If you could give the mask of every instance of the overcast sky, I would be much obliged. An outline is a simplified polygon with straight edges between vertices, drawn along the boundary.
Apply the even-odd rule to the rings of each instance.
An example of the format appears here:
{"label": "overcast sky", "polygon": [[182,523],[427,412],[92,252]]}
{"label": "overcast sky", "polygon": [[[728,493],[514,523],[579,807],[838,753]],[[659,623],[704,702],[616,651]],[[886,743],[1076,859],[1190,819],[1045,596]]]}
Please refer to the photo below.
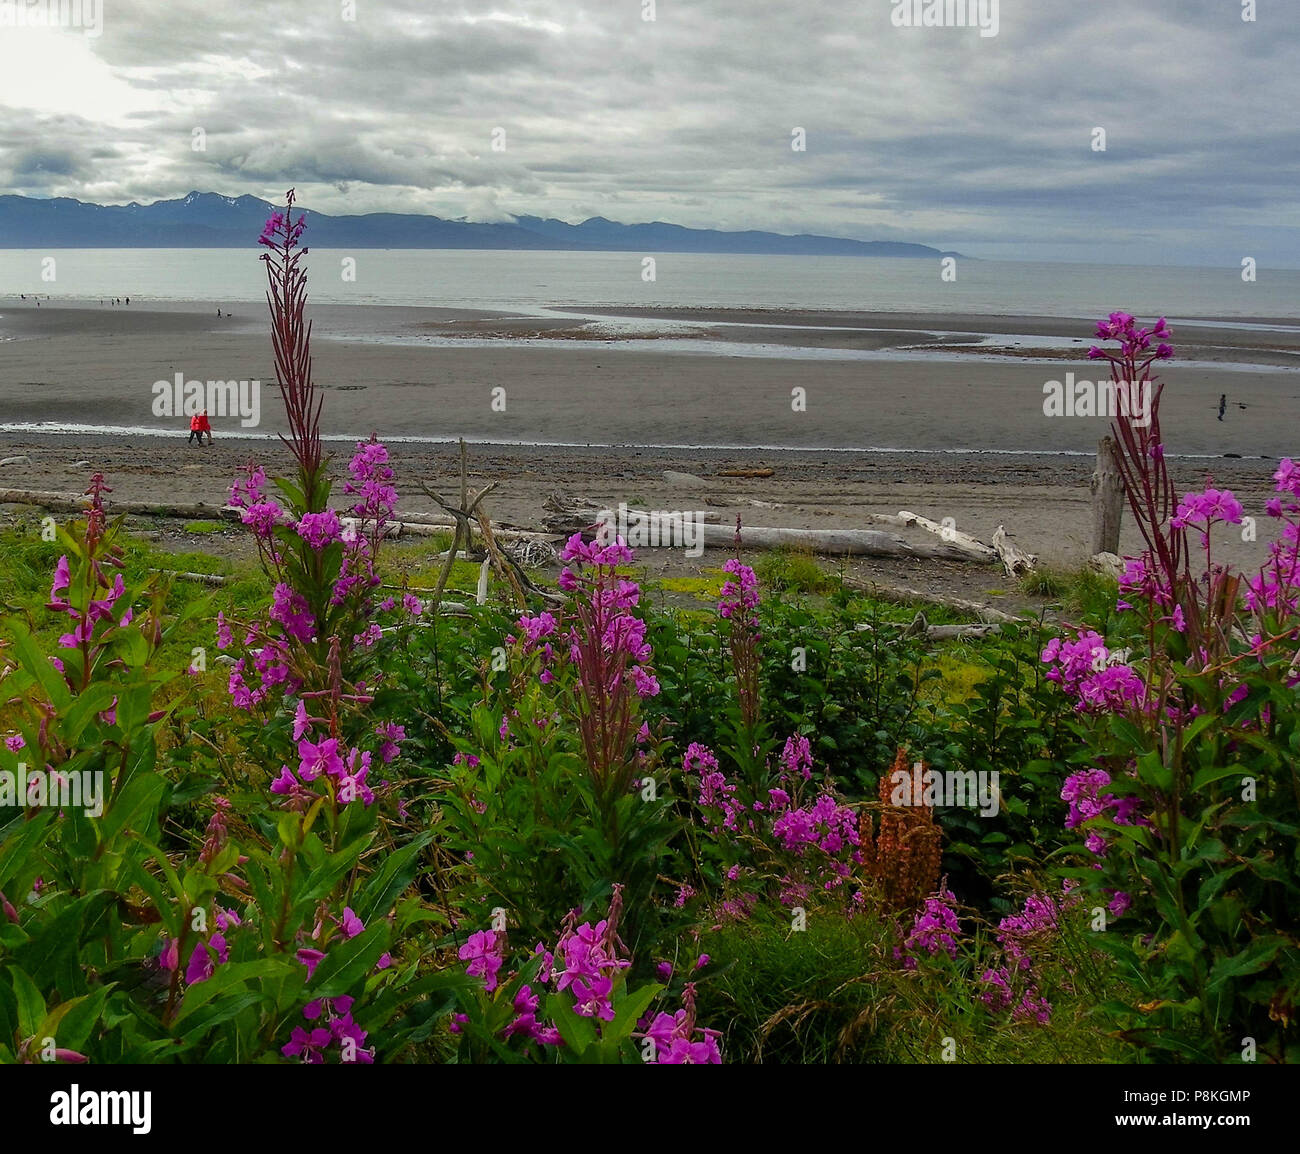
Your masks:
{"label": "overcast sky", "polygon": [[[116,203],[175,198],[193,189],[276,199],[295,184],[304,205],[325,212],[408,211],[494,222],[525,213],[577,221],[596,214],[628,223],[659,219],[690,226],[908,240],[993,258],[1235,266],[1249,254],[1265,265],[1300,267],[1300,34],[1294,0],[1258,0],[1257,20],[1244,23],[1238,0],[1001,0],[995,37],[970,27],[898,28],[892,0],[658,0],[648,21],[645,0],[358,0],[345,0],[103,0],[101,32],[0,26],[0,191]],[[793,129],[806,130],[806,152],[791,149]],[[1106,152],[1093,150],[1094,128],[1106,129]],[[493,129],[504,128],[504,151],[492,150]]]}

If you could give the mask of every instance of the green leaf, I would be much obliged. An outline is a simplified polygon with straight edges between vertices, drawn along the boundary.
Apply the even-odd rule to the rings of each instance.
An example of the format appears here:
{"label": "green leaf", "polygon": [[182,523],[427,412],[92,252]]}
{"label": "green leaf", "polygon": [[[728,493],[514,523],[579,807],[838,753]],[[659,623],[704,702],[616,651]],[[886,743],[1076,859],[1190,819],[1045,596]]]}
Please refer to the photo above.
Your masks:
{"label": "green leaf", "polygon": [[16,966],[9,966],[10,980],[17,999],[19,1030],[22,1037],[20,1041],[35,1035],[39,1025],[46,1015],[46,1008],[44,999],[36,985],[23,969]]}
{"label": "green leaf", "polygon": [[117,693],[114,683],[107,681],[93,683],[80,693],[70,707],[60,717],[60,732],[65,741],[75,747],[87,724],[95,718],[98,713],[108,709]]}
{"label": "green leaf", "polygon": [[646,1009],[654,999],[665,987],[659,984],[651,983],[626,996],[617,1007],[614,1020],[605,1026],[602,1040],[612,1038],[618,1041],[631,1036],[637,1022]]}
{"label": "green leaf", "polygon": [[1244,950],[1233,956],[1219,959],[1210,971],[1207,987],[1208,993],[1216,993],[1233,978],[1255,973],[1267,968],[1278,954],[1287,944],[1286,939],[1278,936],[1256,939]]}
{"label": "green leaf", "polygon": [[386,856],[381,866],[369,880],[353,904],[354,912],[364,921],[368,921],[373,915],[386,916],[404,890],[410,885],[418,868],[417,860],[420,853],[432,839],[432,832],[427,832],[417,837],[401,849]]}
{"label": "green leaf", "polygon": [[0,845],[0,890],[4,887],[37,856],[41,844],[48,834],[57,811],[48,807],[42,809],[36,816],[28,820],[20,816],[8,826]]}
{"label": "green leaf", "polygon": [[313,997],[333,997],[345,994],[373,971],[375,965],[388,946],[389,928],[386,922],[381,920],[349,941],[336,941],[328,950],[316,970],[309,987]]}
{"label": "green leaf", "polygon": [[121,832],[129,828],[137,832],[150,830],[154,823],[138,821],[142,814],[155,812],[167,786],[163,777],[150,774],[136,774],[106,809],[98,824],[99,837],[102,845],[111,847]]}
{"label": "green leaf", "polygon": [[[1241,777],[1251,776],[1241,764],[1235,764],[1230,766],[1210,766],[1198,771],[1192,779],[1192,791],[1197,791],[1214,782],[1230,777]],[[1206,719],[1203,717],[1197,717],[1198,722]]]}
{"label": "green leaf", "polygon": [[[201,1007],[220,995],[240,988],[249,981],[270,977],[284,977],[293,972],[294,964],[283,958],[265,958],[247,962],[218,964],[211,977],[188,988],[172,1024],[173,1031]],[[179,1031],[182,1035],[188,1031]]]}
{"label": "green leaf", "polygon": [[22,666],[41,686],[51,702],[60,713],[68,707],[73,699],[64,677],[51,665],[49,658],[37,644],[22,623],[10,617],[9,622],[12,632],[12,647]]}
{"label": "green leaf", "polygon": [[547,1016],[554,1021],[566,1044],[578,1059],[596,1042],[595,1025],[590,1019],[577,1015],[568,1004],[568,999],[558,993],[549,995],[547,1002]]}
{"label": "green leaf", "polygon": [[99,986],[90,994],[63,1004],[67,1009],[62,1018],[56,1038],[62,1048],[81,1050],[101,1018],[104,1005],[111,991],[111,986]]}

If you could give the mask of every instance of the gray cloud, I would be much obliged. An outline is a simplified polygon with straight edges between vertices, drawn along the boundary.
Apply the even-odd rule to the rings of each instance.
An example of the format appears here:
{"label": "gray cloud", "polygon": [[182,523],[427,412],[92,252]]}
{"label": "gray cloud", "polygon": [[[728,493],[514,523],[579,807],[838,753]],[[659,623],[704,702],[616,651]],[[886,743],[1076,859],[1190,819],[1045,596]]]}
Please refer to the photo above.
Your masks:
{"label": "gray cloud", "polygon": [[[496,0],[428,5],[426,0],[355,0],[355,20],[344,19],[342,0],[275,0],[254,8],[191,0],[105,0],[103,34],[84,43],[103,68],[79,88],[75,71],[52,81],[79,94],[75,113],[28,90],[12,98],[0,131],[0,181],[9,191],[119,202],[180,196],[192,189],[273,197],[295,184],[304,203],[326,212],[417,211],[495,221],[514,211],[576,220],[596,214],[630,222],[660,218],[695,227],[756,228],[918,241],[986,256],[1233,263],[1249,251],[1272,263],[1300,265],[1300,156],[1292,111],[1300,101],[1299,33],[1277,4],[1260,6],[1258,23],[1243,23],[1239,5],[1218,0],[1047,0],[1001,4],[997,37],[962,28],[894,28],[891,0],[805,0],[793,5],[743,0],[662,0],[653,22],[642,20],[642,0]],[[793,129],[806,130],[807,151],[791,151]],[[1106,152],[1090,147],[1094,128],[1106,130]],[[491,147],[496,128],[505,130],[505,151]],[[196,127],[206,135],[202,152],[192,147]]]}

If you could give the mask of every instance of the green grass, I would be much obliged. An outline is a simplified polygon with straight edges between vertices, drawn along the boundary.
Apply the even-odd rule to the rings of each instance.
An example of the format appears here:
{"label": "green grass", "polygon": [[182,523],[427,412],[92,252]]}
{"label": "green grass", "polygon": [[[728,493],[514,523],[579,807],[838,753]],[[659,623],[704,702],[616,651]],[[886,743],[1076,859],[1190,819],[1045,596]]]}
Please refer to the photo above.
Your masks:
{"label": "green grass", "polygon": [[1074,615],[1100,611],[1104,613],[1113,610],[1118,591],[1118,585],[1112,578],[1089,567],[1083,567],[1073,570],[1045,567],[1021,577],[1018,587],[1021,594],[1048,599]]}
{"label": "green grass", "polygon": [[815,595],[830,592],[837,586],[834,576],[823,570],[810,551],[791,548],[785,548],[765,552],[757,560],[753,568],[761,584],[770,589]]}
{"label": "green grass", "polygon": [[195,534],[210,534],[222,532],[233,527],[230,523],[204,520],[188,521],[183,526],[184,532]]}

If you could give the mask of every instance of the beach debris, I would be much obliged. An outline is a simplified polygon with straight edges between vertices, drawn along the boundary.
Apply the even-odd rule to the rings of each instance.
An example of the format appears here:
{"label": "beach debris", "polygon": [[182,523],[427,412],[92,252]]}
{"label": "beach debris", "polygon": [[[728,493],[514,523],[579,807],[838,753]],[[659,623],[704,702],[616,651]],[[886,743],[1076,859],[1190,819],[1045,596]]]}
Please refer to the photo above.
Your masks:
{"label": "beach debris", "polygon": [[704,478],[694,474],[669,470],[665,470],[662,474],[664,480],[670,484],[674,485],[692,487],[702,486],[708,483]]}
{"label": "beach debris", "polygon": [[555,548],[548,542],[539,538],[533,538],[513,541],[503,546],[503,550],[516,564],[528,568],[541,568],[557,563],[558,554]]}
{"label": "beach debris", "polygon": [[[228,506],[209,505],[201,502],[188,504],[172,504],[146,501],[114,500],[111,505],[113,514],[126,513],[160,517],[171,517],[189,520],[201,520],[217,518],[235,521],[241,521],[241,510]],[[85,511],[87,502],[83,494],[11,489],[0,489],[0,503],[14,503],[32,505],[54,511],[81,513]]]}
{"label": "beach debris", "polygon": [[956,544],[973,551],[991,561],[997,558],[996,549],[955,528],[955,523],[947,524],[953,518],[946,518],[944,523],[939,523],[917,514],[903,510],[891,522],[907,528],[918,527],[937,535],[944,541],[950,544]]}
{"label": "beach debris", "polygon": [[[770,549],[797,548],[827,555],[917,558],[986,563],[986,556],[958,543],[912,543],[897,535],[876,530],[848,529],[812,529],[777,527],[745,526],[741,533],[741,547]],[[587,500],[569,499],[553,494],[543,505],[552,514],[544,519],[544,527],[555,534],[591,531],[610,508]],[[704,547],[732,548],[735,540],[734,527],[704,522],[695,527]],[[627,518],[648,525],[662,521],[662,514],[639,509],[625,509]]]}
{"label": "beach debris", "polygon": [[74,461],[66,467],[73,469],[87,469],[91,467],[91,462],[87,460]]}
{"label": "beach debris", "polygon": [[774,476],[776,469],[769,467],[755,468],[720,470],[717,475],[723,477],[760,479]]}
{"label": "beach debris", "polygon": [[1014,577],[1035,571],[1038,556],[1026,553],[1010,542],[1004,526],[1000,525],[992,539],[993,547],[1005,568],[1007,576]]}
{"label": "beach debris", "polygon": [[221,575],[183,571],[161,568],[151,568],[150,572],[169,575],[180,580],[219,586],[227,583],[231,579]]}
{"label": "beach debris", "polygon": [[31,459],[29,456],[22,455],[8,457],[0,460],[0,467],[5,467],[26,464],[31,464]]}
{"label": "beach debris", "polygon": [[923,611],[918,611],[915,617],[902,634],[902,638],[921,637],[926,640],[979,639],[1000,634],[1001,628],[999,624],[993,623],[954,625],[930,625]]}
{"label": "beach debris", "polygon": [[891,585],[845,576],[841,579],[843,587],[866,593],[874,599],[899,604],[929,603],[971,613],[987,623],[1013,623],[1021,619],[984,604],[953,596],[923,591],[909,587]]}

